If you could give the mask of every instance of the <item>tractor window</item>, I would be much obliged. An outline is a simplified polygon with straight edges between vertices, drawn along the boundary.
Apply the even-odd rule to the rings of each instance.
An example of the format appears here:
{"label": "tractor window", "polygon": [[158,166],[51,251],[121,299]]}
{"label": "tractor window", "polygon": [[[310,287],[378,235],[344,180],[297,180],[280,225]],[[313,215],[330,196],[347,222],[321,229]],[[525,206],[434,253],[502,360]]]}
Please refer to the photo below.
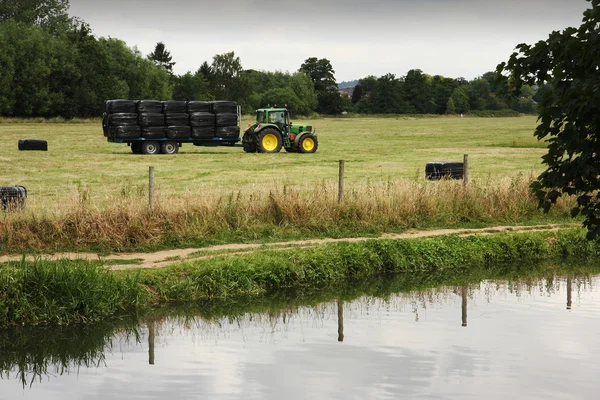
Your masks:
{"label": "tractor window", "polygon": [[279,123],[283,124],[285,120],[284,115],[284,111],[273,111],[269,113],[269,121],[270,123],[281,124]]}
{"label": "tractor window", "polygon": [[258,111],[257,114],[257,120],[255,120],[259,123],[266,123],[266,112],[264,111]]}

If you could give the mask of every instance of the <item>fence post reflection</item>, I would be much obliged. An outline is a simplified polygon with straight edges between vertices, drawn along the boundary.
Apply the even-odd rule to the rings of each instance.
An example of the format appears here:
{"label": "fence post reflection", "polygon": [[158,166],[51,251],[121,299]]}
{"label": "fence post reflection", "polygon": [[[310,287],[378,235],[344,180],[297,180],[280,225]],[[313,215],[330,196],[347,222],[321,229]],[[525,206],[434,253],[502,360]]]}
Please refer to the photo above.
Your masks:
{"label": "fence post reflection", "polygon": [[467,289],[466,285],[461,287],[462,307],[462,327],[467,327]]}
{"label": "fence post reflection", "polygon": [[338,342],[343,342],[344,338],[344,333],[343,312],[343,308],[344,302],[340,300],[337,301],[338,313]]}
{"label": "fence post reflection", "polygon": [[155,322],[153,321],[149,321],[147,325],[148,325],[148,329],[149,333],[148,337],[149,351],[149,364],[154,366],[155,362],[155,350],[154,352],[155,346]]}
{"label": "fence post reflection", "polygon": [[571,310],[572,304],[572,278],[573,277],[569,276],[567,278],[567,310]]}

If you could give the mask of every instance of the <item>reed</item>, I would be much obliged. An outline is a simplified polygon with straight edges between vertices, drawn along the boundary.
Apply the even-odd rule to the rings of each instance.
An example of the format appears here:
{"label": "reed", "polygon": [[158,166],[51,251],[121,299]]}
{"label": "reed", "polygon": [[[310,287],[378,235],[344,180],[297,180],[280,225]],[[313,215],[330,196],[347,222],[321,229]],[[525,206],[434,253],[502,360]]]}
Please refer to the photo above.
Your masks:
{"label": "reed", "polygon": [[0,215],[0,252],[46,252],[90,249],[103,252],[145,250],[235,242],[266,242],[285,239],[371,235],[383,232],[398,232],[411,228],[486,226],[501,224],[527,224],[571,221],[569,211],[574,205],[574,199],[562,199],[550,214],[542,214],[529,187],[532,177],[518,175],[493,182],[473,182],[466,194],[460,181],[391,180],[370,182],[349,189],[342,204],[337,203],[337,188],[334,182],[321,182],[313,186],[289,187],[275,183],[253,191],[240,190],[214,196],[189,193],[182,196],[158,194],[153,212],[148,209],[147,194],[143,191],[125,191],[114,196],[96,197],[90,190],[82,189],[76,192],[57,210],[32,207],[20,212],[5,212]]}

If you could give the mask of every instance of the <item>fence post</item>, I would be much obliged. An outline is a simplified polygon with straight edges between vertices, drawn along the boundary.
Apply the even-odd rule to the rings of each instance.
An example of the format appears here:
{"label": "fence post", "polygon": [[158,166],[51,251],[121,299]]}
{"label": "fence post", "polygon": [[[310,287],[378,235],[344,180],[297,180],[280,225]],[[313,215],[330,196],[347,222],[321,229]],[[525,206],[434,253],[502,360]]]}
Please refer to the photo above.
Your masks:
{"label": "fence post", "polygon": [[149,208],[152,212],[154,209],[154,198],[155,180],[154,167],[150,165],[149,170]]}
{"label": "fence post", "polygon": [[340,205],[343,201],[344,189],[344,160],[339,160],[339,176],[338,197],[338,202]]}
{"label": "fence post", "polygon": [[468,192],[469,182],[469,177],[468,158],[468,154],[464,154],[463,169],[463,179],[464,189],[465,193]]}

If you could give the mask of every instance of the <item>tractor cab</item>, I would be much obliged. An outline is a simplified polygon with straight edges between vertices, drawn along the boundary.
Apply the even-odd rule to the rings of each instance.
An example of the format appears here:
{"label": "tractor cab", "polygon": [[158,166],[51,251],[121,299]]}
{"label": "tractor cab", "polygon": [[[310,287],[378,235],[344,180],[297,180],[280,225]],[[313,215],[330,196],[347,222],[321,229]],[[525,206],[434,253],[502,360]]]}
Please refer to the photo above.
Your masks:
{"label": "tractor cab", "polygon": [[272,124],[277,126],[284,134],[289,132],[290,123],[288,110],[284,108],[270,108],[268,109],[261,109],[257,110],[257,118],[256,122],[260,124]]}
{"label": "tractor cab", "polygon": [[273,153],[278,152],[283,148],[288,152],[311,153],[317,152],[318,144],[318,140],[311,124],[293,124],[290,120],[290,114],[287,108],[281,108],[271,107],[256,110],[256,122],[249,125],[244,134],[242,139],[242,143],[246,152],[250,152]]}

